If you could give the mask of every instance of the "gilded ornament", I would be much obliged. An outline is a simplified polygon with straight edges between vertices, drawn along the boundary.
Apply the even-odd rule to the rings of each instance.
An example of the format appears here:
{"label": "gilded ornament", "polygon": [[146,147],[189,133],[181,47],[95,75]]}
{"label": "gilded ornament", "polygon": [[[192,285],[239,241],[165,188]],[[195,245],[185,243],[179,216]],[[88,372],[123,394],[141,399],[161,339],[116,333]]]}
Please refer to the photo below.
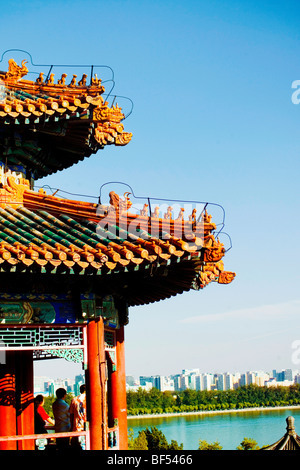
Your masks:
{"label": "gilded ornament", "polygon": [[224,271],[222,271],[219,276],[218,283],[221,284],[227,284],[231,283],[234,279],[236,275],[234,272]]}
{"label": "gilded ornament", "polygon": [[147,216],[148,214],[148,204],[144,204],[143,209],[140,210],[140,215],[143,216]]}
{"label": "gilded ornament", "polygon": [[129,198],[129,193],[128,192],[124,193],[124,200],[120,198],[118,194],[113,191],[112,190],[109,194],[110,200],[110,204],[113,210],[117,212],[123,212],[128,210],[132,205],[132,203]]}
{"label": "gilded ornament", "polygon": [[159,206],[156,206],[153,213],[151,213],[151,217],[155,218],[159,218],[159,215],[160,211]]}
{"label": "gilded ornament", "polygon": [[35,83],[39,85],[43,84],[44,82],[44,73],[42,72],[40,72],[39,76],[36,81]]}
{"label": "gilded ornament", "polygon": [[121,112],[121,108],[116,105],[115,105],[111,108],[107,107],[107,102],[105,102],[104,105],[100,104],[100,106],[96,107],[93,112],[93,120],[100,121],[108,121],[116,123],[120,123],[121,120],[125,118],[124,114]]}
{"label": "gilded ornament", "polygon": [[68,74],[63,73],[61,77],[62,78],[58,80],[58,84],[61,85],[63,85],[64,87],[66,79],[67,75]]}
{"label": "gilded ornament", "polygon": [[194,208],[191,215],[189,217],[189,221],[196,222],[196,214],[197,210]]}
{"label": "gilded ornament", "polygon": [[204,212],[202,215],[202,221],[205,223],[211,223],[212,216],[208,214],[206,208]]}
{"label": "gilded ornament", "polygon": [[70,84],[68,85],[71,87],[75,87],[76,85],[76,81],[77,75],[75,74],[73,74],[73,77]]}
{"label": "gilded ornament", "polygon": [[28,62],[24,59],[21,63],[22,67],[18,66],[14,59],[9,59],[8,64],[8,71],[5,75],[5,79],[13,79],[18,80],[20,79],[28,73],[28,69],[25,64]]}
{"label": "gilded ornament", "polygon": [[178,216],[176,220],[183,220],[184,216],[184,213],[185,209],[183,208],[181,208],[179,212]]}
{"label": "gilded ornament", "polygon": [[95,86],[100,86],[101,84],[101,79],[98,79],[97,74],[95,74],[93,78],[92,76],[92,85]]}
{"label": "gilded ornament", "polygon": [[118,146],[118,145],[122,146],[126,145],[131,141],[132,137],[133,134],[131,133],[124,132],[116,137],[115,141],[115,145]]}
{"label": "gilded ornament", "polygon": [[86,86],[86,84],[87,74],[83,74],[82,78],[81,79],[78,83],[78,86]]}
{"label": "gilded ornament", "polygon": [[222,259],[222,258],[225,254],[225,248],[222,246],[214,246],[208,249],[205,249],[204,254],[204,261],[211,262],[216,262]]}
{"label": "gilded ornament", "polygon": [[172,212],[173,208],[170,206],[168,206],[167,211],[164,215],[164,219],[172,219]]}
{"label": "gilded ornament", "polygon": [[48,80],[47,81],[47,85],[54,85],[54,75],[56,74],[52,73],[51,73]]}

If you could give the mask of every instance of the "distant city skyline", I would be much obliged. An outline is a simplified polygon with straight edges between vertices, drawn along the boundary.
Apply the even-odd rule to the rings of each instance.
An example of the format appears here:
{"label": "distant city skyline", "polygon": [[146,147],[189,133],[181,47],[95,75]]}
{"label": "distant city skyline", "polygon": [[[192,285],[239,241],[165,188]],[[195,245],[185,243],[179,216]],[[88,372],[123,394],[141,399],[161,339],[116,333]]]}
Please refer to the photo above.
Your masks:
{"label": "distant city skyline", "polygon": [[[52,380],[68,380],[66,379],[74,380],[76,376],[83,375],[84,377],[84,371],[80,363],[74,363],[61,359],[49,359],[45,361],[35,361],[34,372],[35,377],[47,377]],[[286,368],[279,368],[273,367],[266,369],[262,368],[252,369],[228,369],[228,370],[220,368],[212,371],[208,368],[189,368],[179,369],[166,374],[145,374],[141,373],[136,375],[126,373],[126,378],[131,377],[138,381],[140,377],[154,377],[161,376],[170,377],[186,373],[197,371],[201,374],[208,374],[215,375],[228,373],[233,375],[237,374],[241,374],[249,372],[271,374],[275,371],[278,373],[289,370],[294,374],[298,374],[300,367]],[[58,368],[58,360],[60,364]],[[48,363],[46,368],[46,362]]]}
{"label": "distant city skyline", "polygon": [[[292,371],[292,373],[296,374],[299,372],[299,368],[289,369],[291,368],[278,369],[274,368],[266,370],[264,369],[258,369],[244,370],[246,369],[231,371],[233,370],[225,370],[211,371],[204,369],[195,368],[191,369],[185,368],[181,372],[171,373],[164,376],[173,376],[183,374],[195,374],[196,372],[202,374],[210,374],[214,375],[227,373],[234,374],[238,374],[251,372],[258,373],[266,373],[271,374],[275,372],[279,373],[283,371]],[[145,374],[141,374],[137,376],[129,375],[126,374],[126,377],[133,377],[138,380],[141,377],[147,377],[147,375]],[[148,377],[160,376],[162,374],[153,374]]]}
{"label": "distant city skyline", "polygon": [[41,394],[46,395],[50,395],[55,396],[55,393],[58,388],[65,388],[68,393],[72,393],[75,395],[79,395],[79,388],[81,384],[85,383],[85,378],[84,374],[77,374],[73,377],[69,377],[53,378],[47,375],[35,376],[34,379],[34,395]]}
{"label": "distant city skyline", "polygon": [[[80,363],[76,363],[60,358],[58,359],[49,359],[41,361],[34,361],[34,373],[35,377],[46,376],[53,380],[60,379],[71,379],[78,375],[84,375],[83,365]],[[294,367],[274,367],[266,368],[260,367],[251,369],[245,368],[237,369],[217,367],[212,370],[208,367],[202,367],[178,368],[163,374],[158,373],[148,374],[144,373],[132,374],[126,372],[126,377],[132,376],[136,379],[142,376],[171,376],[180,374],[184,370],[198,370],[202,373],[218,374],[225,373],[230,373],[235,374],[240,372],[257,371],[269,373],[275,371],[273,370],[280,371],[289,369],[296,373],[300,370],[300,366],[295,365]]]}
{"label": "distant city skyline", "polygon": [[187,389],[198,390],[231,390],[246,385],[254,384],[260,386],[274,387],[279,386],[289,386],[296,383],[300,384],[300,375],[298,370],[284,369],[279,371],[275,369],[271,371],[258,370],[229,372],[230,371],[213,373],[209,372],[200,372],[198,368],[190,370],[185,368],[181,373],[168,375],[140,376],[136,378],[132,376],[126,376],[126,384],[127,390],[137,391],[140,387],[148,391],[153,387],[161,391],[182,391]]}

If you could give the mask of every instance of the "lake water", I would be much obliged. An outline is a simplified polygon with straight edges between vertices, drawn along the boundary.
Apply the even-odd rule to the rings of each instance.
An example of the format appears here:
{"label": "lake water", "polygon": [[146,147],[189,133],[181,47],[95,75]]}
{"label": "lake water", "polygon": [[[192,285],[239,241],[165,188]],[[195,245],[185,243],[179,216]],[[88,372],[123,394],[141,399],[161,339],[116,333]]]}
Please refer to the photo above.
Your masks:
{"label": "lake water", "polygon": [[221,414],[191,415],[171,417],[142,418],[132,418],[128,419],[128,429],[134,429],[134,437],[138,436],[138,431],[155,426],[164,433],[168,441],[175,440],[180,444],[183,443],[183,450],[197,450],[199,445],[199,439],[204,440],[210,443],[218,441],[224,450],[235,450],[245,437],[254,439],[260,447],[274,443],[282,437],[286,431],[286,418],[292,415],[295,419],[295,423],[296,433],[300,435],[300,409],[290,409],[261,410],[248,412],[233,412]]}

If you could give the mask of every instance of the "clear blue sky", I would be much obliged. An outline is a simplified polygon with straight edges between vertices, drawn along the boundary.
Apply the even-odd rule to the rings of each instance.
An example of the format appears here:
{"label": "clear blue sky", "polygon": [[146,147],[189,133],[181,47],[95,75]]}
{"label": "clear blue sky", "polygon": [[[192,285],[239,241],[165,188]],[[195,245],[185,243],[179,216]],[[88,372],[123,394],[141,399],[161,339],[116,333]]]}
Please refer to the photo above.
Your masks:
{"label": "clear blue sky", "polygon": [[126,329],[127,374],[137,375],[172,374],[184,368],[199,368],[204,372],[283,368],[300,369],[292,360],[292,343],[300,338],[299,321],[300,306],[299,283],[299,188],[300,106],[292,103],[292,82],[300,79],[300,4],[296,1],[192,1],[120,0],[100,1],[17,1],[1,5],[0,31],[1,49],[19,48],[29,51],[35,64],[107,64],[114,70],[116,84],[114,93],[132,98],[134,105],[133,112],[125,122],[125,130],[133,133],[132,142],[125,148],[109,147],[70,169],[39,181],[69,191],[98,196],[100,185],[111,180],[129,183],[136,195],[178,199],[204,200],[221,204],[226,212],[226,231],[231,235],[233,247],[224,259],[225,269],[237,272],[237,277],[229,287],[212,284],[200,292],[191,292],[160,303],[130,309],[130,322]]}

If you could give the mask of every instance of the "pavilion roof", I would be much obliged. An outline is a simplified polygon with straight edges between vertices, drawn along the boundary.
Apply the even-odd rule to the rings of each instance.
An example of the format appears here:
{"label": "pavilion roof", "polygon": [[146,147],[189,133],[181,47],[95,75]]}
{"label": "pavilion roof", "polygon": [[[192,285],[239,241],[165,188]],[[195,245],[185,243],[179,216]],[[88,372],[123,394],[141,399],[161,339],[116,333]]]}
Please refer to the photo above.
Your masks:
{"label": "pavilion roof", "polygon": [[23,166],[30,172],[33,179],[37,179],[67,168],[102,149],[107,145],[123,146],[130,142],[132,134],[124,131],[123,121],[125,116],[117,103],[110,106],[102,96],[105,90],[100,79],[92,77],[91,81],[88,85],[85,73],[78,82],[75,74],[70,83],[66,81],[66,74],[62,74],[61,80],[54,84],[54,73],[44,80],[42,72],[35,81],[23,79],[29,72],[24,60],[21,67],[14,60],[10,58],[7,72],[0,72],[0,159],[8,165],[16,165]]}
{"label": "pavilion roof", "polygon": [[300,450],[300,438],[296,433],[294,423],[294,417],[290,416],[286,418],[287,426],[287,431],[283,437],[270,446],[264,447],[260,450]]}
{"label": "pavilion roof", "polygon": [[19,65],[10,58],[7,71],[0,71],[0,273],[50,275],[65,274],[83,279],[91,279],[106,292],[113,290],[128,301],[128,305],[138,305],[164,299],[191,289],[201,289],[212,281],[227,285],[234,279],[235,273],[224,270],[223,259],[225,252],[224,246],[214,235],[216,226],[205,210],[199,223],[193,214],[187,221],[182,214],[174,221],[170,210],[165,216],[142,212],[138,215],[130,212],[131,203],[128,196],[123,200],[112,191],[109,205],[96,204],[49,195],[42,189],[37,192],[32,190],[32,181],[55,172],[69,167],[107,145],[125,145],[131,140],[132,134],[124,131],[123,121],[125,116],[118,104],[109,105],[103,96],[105,90],[102,82],[93,72],[93,65],[89,84],[85,73],[77,82],[77,74],[67,81],[65,72],[55,84],[52,65],[45,79],[44,72],[37,73],[35,80],[26,79],[34,73],[28,70],[25,60]]}
{"label": "pavilion roof", "polygon": [[[164,221],[158,218],[141,217],[142,229],[132,230],[132,224],[136,216],[126,211],[116,212],[112,205],[99,215],[99,204],[61,198],[47,194],[43,189],[38,192],[29,189],[29,184],[25,179],[18,184],[13,176],[9,176],[6,185],[0,189],[0,272],[15,272],[81,275],[97,277],[100,283],[111,283],[119,286],[119,290],[128,297],[128,305],[137,305],[157,301],[193,289],[201,289],[212,281],[227,285],[236,275],[224,270],[223,259],[225,252],[224,245],[214,238],[213,232],[217,226],[205,215],[199,233],[191,221],[186,222],[190,228],[187,236],[179,235],[175,221],[170,220],[168,233],[162,231],[161,227]],[[156,228],[155,236],[151,235],[150,223]]]}

